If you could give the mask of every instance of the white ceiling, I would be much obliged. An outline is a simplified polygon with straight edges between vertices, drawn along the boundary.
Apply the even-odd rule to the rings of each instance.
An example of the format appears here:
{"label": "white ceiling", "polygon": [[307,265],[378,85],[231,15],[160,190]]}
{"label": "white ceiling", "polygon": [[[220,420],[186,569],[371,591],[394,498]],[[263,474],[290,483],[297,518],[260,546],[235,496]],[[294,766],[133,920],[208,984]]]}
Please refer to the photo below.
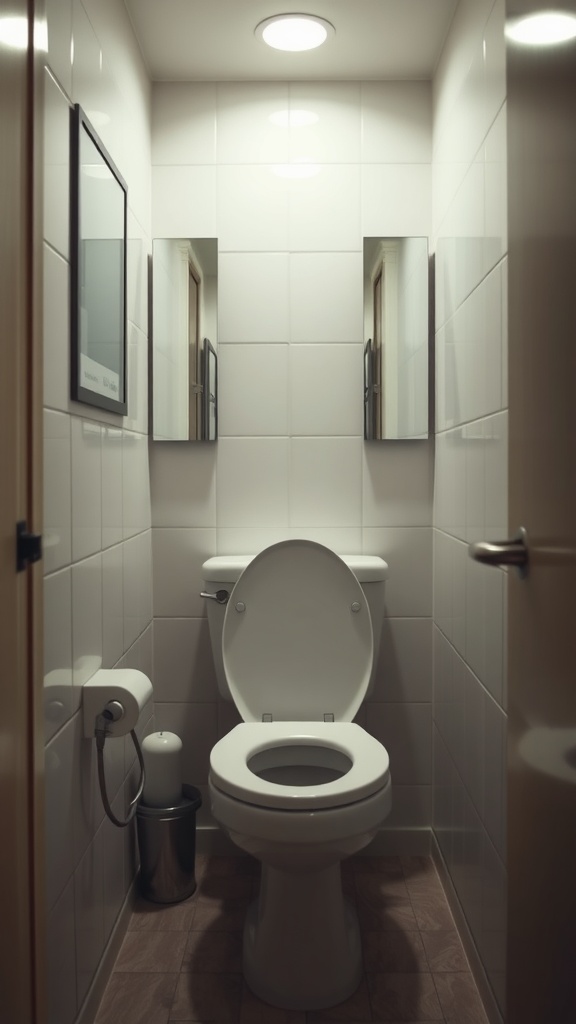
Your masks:
{"label": "white ceiling", "polygon": [[[458,0],[303,0],[135,0],[125,0],[149,72],[153,80],[230,80],[312,80],[427,79],[432,77]],[[272,50],[254,36],[256,24],[273,14],[294,12],[316,14],[330,21],[337,33],[320,49],[303,53],[288,53]]]}

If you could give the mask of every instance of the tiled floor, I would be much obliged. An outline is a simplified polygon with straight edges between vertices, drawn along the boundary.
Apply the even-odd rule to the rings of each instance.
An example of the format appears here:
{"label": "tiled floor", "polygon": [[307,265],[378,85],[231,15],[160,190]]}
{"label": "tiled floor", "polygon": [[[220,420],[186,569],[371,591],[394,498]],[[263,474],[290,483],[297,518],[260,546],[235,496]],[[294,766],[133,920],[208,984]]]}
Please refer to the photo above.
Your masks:
{"label": "tiled floor", "polygon": [[216,857],[197,860],[198,890],[188,901],[170,906],[159,906],[142,901],[137,905],[97,1017],[97,1024],[167,1024],[172,1021],[219,1022],[233,1024],[357,1024],[363,1022],[488,1024],[436,871],[428,858],[359,857],[343,863],[343,883],[348,897],[357,905],[363,941],[364,975],[357,991],[344,1003],[325,1011],[304,1012],[279,1010],[260,1001],[249,991],[241,976],[242,923],[249,902],[259,890],[258,864],[246,857]]}

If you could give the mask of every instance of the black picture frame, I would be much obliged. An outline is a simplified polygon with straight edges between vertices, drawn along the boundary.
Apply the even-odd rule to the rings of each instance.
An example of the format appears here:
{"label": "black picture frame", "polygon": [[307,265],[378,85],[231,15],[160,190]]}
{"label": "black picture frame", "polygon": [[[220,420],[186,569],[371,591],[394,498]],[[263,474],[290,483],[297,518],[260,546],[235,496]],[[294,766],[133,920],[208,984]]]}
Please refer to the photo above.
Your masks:
{"label": "black picture frame", "polygon": [[71,399],[121,415],[127,414],[127,269],[127,185],[82,108],[77,103],[71,111],[70,238],[71,294]]}

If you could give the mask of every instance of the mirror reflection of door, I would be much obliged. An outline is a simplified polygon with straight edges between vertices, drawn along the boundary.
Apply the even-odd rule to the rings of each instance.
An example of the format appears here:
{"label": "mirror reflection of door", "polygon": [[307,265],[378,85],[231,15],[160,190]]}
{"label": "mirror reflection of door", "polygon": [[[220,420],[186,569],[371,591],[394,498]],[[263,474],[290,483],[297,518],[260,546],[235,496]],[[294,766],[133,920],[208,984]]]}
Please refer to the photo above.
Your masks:
{"label": "mirror reflection of door", "polygon": [[383,262],[373,282],[373,311],[374,315],[373,332],[373,371],[372,438],[383,438],[383,407],[384,395],[381,383],[383,379],[382,373],[383,363],[383,353],[382,349],[383,343],[382,325],[383,305],[383,284],[384,264]]}
{"label": "mirror reflection of door", "polygon": [[196,440],[200,438],[202,428],[201,417],[202,401],[201,403],[202,387],[199,379],[200,375],[200,294],[201,278],[193,263],[189,261],[188,290],[188,347],[189,369],[189,421],[190,439]]}

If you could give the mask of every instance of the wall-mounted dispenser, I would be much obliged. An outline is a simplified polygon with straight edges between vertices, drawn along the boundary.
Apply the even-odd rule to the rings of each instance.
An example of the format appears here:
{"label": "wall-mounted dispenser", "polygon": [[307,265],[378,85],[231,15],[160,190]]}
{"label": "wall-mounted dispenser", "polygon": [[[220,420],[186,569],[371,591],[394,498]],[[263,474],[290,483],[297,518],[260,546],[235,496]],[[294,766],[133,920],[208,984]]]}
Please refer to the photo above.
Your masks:
{"label": "wall-mounted dispenser", "polygon": [[[83,709],[84,737],[96,739],[99,784],[104,808],[109,819],[118,827],[126,827],[133,818],[145,785],[145,770],[143,756],[135,730],[141,711],[152,697],[153,692],[150,680],[142,672],[133,669],[113,670],[100,669],[83,686]],[[126,819],[118,819],[113,812],[107,794],[104,770],[103,753],[105,742],[108,737],[121,737],[130,732],[140,766],[140,782]]]}

